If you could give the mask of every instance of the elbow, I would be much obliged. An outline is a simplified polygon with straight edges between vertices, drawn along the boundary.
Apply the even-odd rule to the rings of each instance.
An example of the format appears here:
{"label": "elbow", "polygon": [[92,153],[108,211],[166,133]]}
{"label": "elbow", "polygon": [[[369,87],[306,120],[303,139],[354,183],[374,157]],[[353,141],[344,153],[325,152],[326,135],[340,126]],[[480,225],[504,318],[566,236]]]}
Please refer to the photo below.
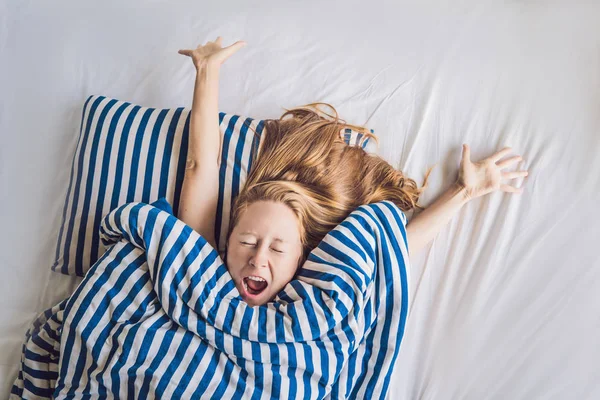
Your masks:
{"label": "elbow", "polygon": [[413,228],[409,225],[407,225],[406,228],[407,249],[409,256],[413,256],[418,253],[421,247],[418,243],[418,235],[415,233]]}
{"label": "elbow", "polygon": [[185,168],[186,171],[191,170],[195,170],[197,165],[197,163],[195,159],[191,158],[187,158]]}

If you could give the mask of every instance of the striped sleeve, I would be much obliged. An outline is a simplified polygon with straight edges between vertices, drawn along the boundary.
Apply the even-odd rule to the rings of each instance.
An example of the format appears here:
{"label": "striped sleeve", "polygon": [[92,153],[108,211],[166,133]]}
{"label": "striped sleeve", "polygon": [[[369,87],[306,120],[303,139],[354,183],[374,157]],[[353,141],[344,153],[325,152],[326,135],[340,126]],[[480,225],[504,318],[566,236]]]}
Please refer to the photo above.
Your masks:
{"label": "striped sleeve", "polygon": [[[209,394],[219,398],[385,398],[408,312],[408,266],[404,214],[389,201],[361,206],[331,232],[310,255],[297,279],[292,280],[273,301],[261,306],[251,307],[242,300],[217,252],[198,233],[172,215],[170,207],[159,204],[129,203],[109,213],[102,221],[100,236],[110,248],[92,267],[74,293],[61,308],[61,319],[53,321],[47,336],[33,334],[27,342],[23,371],[13,390],[14,395],[34,387],[43,396],[53,392],[59,398],[87,397],[91,394],[129,398],[136,393],[145,398],[201,398]],[[60,356],[60,361],[39,361],[38,354]],[[61,327],[60,338],[51,334]]]}
{"label": "striped sleeve", "polygon": [[[238,337],[256,340],[267,333],[265,325],[256,325],[249,330],[240,323],[249,308],[251,313],[259,311],[243,301],[226,267],[215,249],[210,246],[204,238],[190,227],[169,213],[144,203],[130,203],[116,209],[104,218],[101,229],[102,240],[107,245],[122,238],[145,250],[153,285],[165,309],[170,310],[169,316],[175,320],[181,315],[186,315],[186,320],[177,322],[186,324],[185,329],[195,330],[194,325],[212,324],[217,329]],[[267,321],[283,323],[284,335],[273,341],[292,342],[299,339],[314,340],[327,334],[332,327],[341,322],[345,324],[346,335],[361,336],[360,313],[373,280],[376,260],[373,232],[376,226],[374,217],[353,217],[358,222],[346,222],[336,229],[312,252],[296,280],[289,283],[275,301],[261,306]],[[230,308],[234,310],[226,321],[222,318],[221,311]],[[299,315],[310,317],[319,323],[307,325]],[[198,316],[196,322],[190,315]],[[355,340],[348,345],[357,345]]]}

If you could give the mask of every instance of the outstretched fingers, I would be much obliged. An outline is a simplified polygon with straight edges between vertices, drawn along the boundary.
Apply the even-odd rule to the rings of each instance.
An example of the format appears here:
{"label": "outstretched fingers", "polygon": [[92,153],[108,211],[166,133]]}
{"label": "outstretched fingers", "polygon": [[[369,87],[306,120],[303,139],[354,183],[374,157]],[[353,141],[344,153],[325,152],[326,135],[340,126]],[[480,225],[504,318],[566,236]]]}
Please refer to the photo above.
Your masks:
{"label": "outstretched fingers", "polygon": [[505,168],[514,163],[522,160],[522,157],[519,155],[515,156],[514,156],[496,163],[501,169],[504,168]]}
{"label": "outstretched fingers", "polygon": [[489,157],[487,158],[490,160],[496,162],[509,153],[513,149],[510,147],[506,147]]}
{"label": "outstretched fingers", "polygon": [[227,47],[223,48],[222,52],[223,51],[225,58],[227,58],[233,54],[246,45],[246,41],[238,41]]}
{"label": "outstretched fingers", "polygon": [[502,184],[500,187],[501,190],[505,192],[515,193],[519,194],[523,192],[523,188],[517,188],[506,184]]}
{"label": "outstretched fingers", "polygon": [[528,171],[515,171],[513,172],[504,172],[502,173],[502,177],[505,179],[515,179],[515,178],[528,176]]}

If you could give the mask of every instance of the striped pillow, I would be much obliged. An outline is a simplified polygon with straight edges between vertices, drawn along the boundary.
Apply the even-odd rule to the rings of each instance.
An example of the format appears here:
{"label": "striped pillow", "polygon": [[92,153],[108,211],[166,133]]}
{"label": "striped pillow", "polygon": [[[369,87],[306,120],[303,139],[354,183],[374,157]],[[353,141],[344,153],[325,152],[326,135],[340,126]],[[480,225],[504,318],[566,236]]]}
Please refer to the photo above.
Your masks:
{"label": "striped pillow", "polygon": [[[83,107],[79,139],[73,159],[70,180],[65,201],[52,270],[69,275],[83,276],[105,251],[99,237],[99,227],[102,217],[123,204],[130,202],[151,203],[164,196],[173,207],[174,214],[178,215],[179,198],[184,177],[188,142],[190,110],[183,108],[161,109],[143,107],[103,96],[89,96]],[[258,148],[264,125],[262,120],[219,112],[220,127],[223,139],[215,233],[219,252],[223,252],[232,204],[243,185],[252,164],[252,148]],[[361,133],[348,129],[340,133],[349,145],[361,145],[365,150],[369,141]]]}

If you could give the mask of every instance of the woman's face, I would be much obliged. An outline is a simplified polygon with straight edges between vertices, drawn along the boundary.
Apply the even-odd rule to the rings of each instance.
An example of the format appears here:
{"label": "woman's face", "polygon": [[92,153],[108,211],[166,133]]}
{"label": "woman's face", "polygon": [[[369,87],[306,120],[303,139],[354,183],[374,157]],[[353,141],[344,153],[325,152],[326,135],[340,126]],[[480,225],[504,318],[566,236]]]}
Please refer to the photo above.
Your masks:
{"label": "woman's face", "polygon": [[270,201],[259,201],[251,204],[242,215],[230,235],[227,247],[227,267],[242,298],[251,306],[262,305],[272,300],[295,275],[302,252],[302,248],[297,217],[289,207],[282,203]]}

